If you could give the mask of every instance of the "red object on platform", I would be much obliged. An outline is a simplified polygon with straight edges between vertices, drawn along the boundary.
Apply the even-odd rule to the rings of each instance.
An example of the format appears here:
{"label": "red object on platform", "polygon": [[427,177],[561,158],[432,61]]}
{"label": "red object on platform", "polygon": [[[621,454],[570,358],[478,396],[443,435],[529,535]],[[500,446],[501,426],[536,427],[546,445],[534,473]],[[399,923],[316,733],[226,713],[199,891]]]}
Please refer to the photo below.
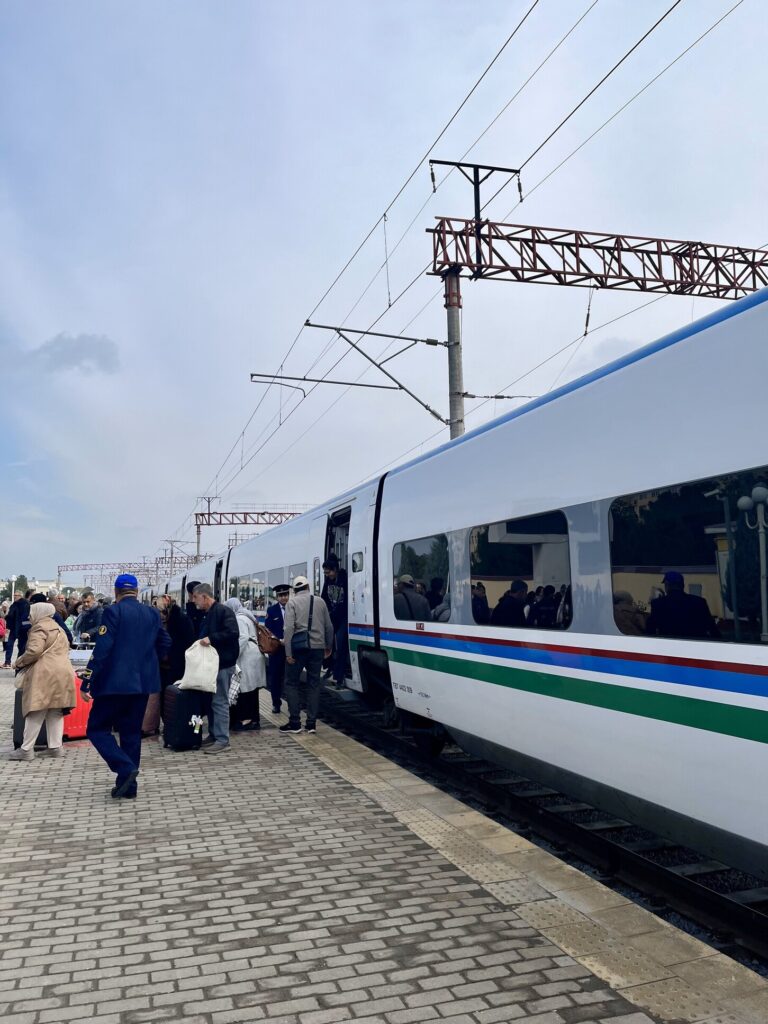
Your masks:
{"label": "red object on platform", "polygon": [[75,675],[77,705],[69,714],[64,716],[64,738],[70,740],[86,738],[87,723],[90,711],[91,703],[84,700],[80,689],[80,679]]}

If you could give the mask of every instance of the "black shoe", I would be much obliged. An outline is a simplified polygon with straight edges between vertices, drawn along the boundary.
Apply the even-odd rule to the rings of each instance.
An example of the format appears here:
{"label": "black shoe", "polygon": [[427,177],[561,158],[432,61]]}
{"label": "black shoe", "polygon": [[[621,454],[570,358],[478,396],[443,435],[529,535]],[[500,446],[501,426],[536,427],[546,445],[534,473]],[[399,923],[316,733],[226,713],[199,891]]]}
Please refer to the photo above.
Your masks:
{"label": "black shoe", "polygon": [[272,711],[273,714],[280,714],[281,712],[281,708],[276,706],[273,706]]}
{"label": "black shoe", "polygon": [[241,722],[230,723],[230,731],[241,731],[248,727]]}
{"label": "black shoe", "polygon": [[136,780],[139,774],[138,770],[133,770],[122,782],[118,780],[117,785],[112,789],[111,794],[114,799],[124,798],[135,798],[137,789],[136,784]]}
{"label": "black shoe", "polygon": [[279,728],[279,731],[283,733],[302,733],[302,728],[300,723],[295,723],[289,722]]}
{"label": "black shoe", "polygon": [[316,734],[316,726],[314,722],[307,722],[305,726],[305,732],[312,734]]}
{"label": "black shoe", "polygon": [[252,721],[242,726],[242,731],[254,731],[260,729],[260,722]]}
{"label": "black shoe", "polygon": [[322,677],[324,681],[330,680],[332,677],[332,669],[327,669],[324,673]]}
{"label": "black shoe", "polygon": [[202,741],[202,746],[207,746],[211,745],[216,742],[214,737],[209,733]]}

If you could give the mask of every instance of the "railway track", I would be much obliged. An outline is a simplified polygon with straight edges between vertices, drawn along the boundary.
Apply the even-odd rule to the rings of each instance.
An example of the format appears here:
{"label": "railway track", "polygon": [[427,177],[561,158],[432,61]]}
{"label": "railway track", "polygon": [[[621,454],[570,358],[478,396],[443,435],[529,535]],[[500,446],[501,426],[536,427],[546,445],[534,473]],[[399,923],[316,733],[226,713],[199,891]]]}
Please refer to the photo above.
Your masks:
{"label": "railway track", "polygon": [[604,883],[621,882],[645,895],[647,906],[662,917],[672,911],[706,929],[708,941],[720,950],[754,967],[748,955],[758,958],[761,971],[768,971],[768,882],[707,857],[693,849],[678,844],[493,763],[470,756],[456,746],[447,746],[439,756],[430,756],[415,736],[407,732],[349,692],[324,691],[320,713],[327,723],[428,777],[433,784],[446,786],[478,802],[486,813],[503,818],[519,832],[531,833],[547,841],[556,854],[566,859],[580,859],[598,870]]}

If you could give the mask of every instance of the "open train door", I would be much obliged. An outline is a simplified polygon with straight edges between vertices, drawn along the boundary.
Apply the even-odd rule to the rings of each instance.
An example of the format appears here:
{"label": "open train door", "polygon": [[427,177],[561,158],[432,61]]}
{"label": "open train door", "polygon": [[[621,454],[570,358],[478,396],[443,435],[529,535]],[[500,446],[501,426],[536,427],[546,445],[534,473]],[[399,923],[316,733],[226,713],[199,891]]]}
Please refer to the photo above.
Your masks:
{"label": "open train door", "polygon": [[328,516],[324,514],[313,519],[310,527],[309,546],[311,561],[308,567],[309,576],[312,593],[319,597],[323,587],[322,563],[325,558],[326,543],[328,530]]}

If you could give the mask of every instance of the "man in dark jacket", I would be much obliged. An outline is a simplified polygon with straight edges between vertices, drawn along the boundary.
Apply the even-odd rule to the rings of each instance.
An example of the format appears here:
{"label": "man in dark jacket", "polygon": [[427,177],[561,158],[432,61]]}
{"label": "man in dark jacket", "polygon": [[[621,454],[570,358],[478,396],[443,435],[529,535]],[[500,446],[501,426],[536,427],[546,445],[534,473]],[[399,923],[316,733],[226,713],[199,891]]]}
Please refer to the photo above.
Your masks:
{"label": "man in dark jacket", "polygon": [[512,582],[509,589],[501,598],[491,614],[491,624],[496,626],[515,627],[526,627],[525,606],[527,595],[527,585],[522,581],[518,579]]}
{"label": "man in dark jacket", "polygon": [[194,637],[198,639],[200,632],[200,628],[205,617],[205,612],[197,607],[193,598],[195,588],[200,585],[200,581],[193,581],[186,584],[187,598],[185,612],[192,624]]}
{"label": "man in dark jacket", "polygon": [[427,622],[431,620],[431,612],[426,597],[416,591],[414,577],[409,574],[402,574],[398,579],[393,601],[395,615],[398,620]]}
{"label": "man in dark jacket", "polygon": [[[14,645],[19,639],[22,622],[29,619],[29,603],[25,599],[21,591],[15,591],[13,600],[6,617],[6,626],[8,631],[3,668],[10,669]],[[19,649],[19,654],[23,653]]]}
{"label": "man in dark jacket", "polygon": [[83,596],[82,610],[74,626],[74,631],[83,642],[95,642],[102,619],[104,609],[97,602],[94,593],[88,593]]}
{"label": "man in dark jacket", "polygon": [[334,682],[337,688],[344,686],[349,660],[348,627],[348,579],[346,570],[340,568],[339,558],[332,553],[322,565],[325,580],[321,596],[329,611],[334,631],[334,651],[332,671]]}
{"label": "man in dark jacket", "polygon": [[646,626],[648,634],[663,637],[694,639],[719,639],[720,633],[704,598],[686,593],[683,575],[676,571],[669,571],[664,576],[662,582],[665,589],[665,595],[651,601],[651,610]]}
{"label": "man in dark jacket", "polygon": [[216,754],[230,750],[229,731],[229,688],[239,652],[239,629],[236,617],[231,608],[216,601],[211,587],[207,584],[198,584],[193,593],[193,599],[197,609],[203,611],[204,617],[198,636],[202,646],[211,646],[217,651],[219,658],[219,668],[216,692],[213,696],[209,718],[209,735],[203,740],[204,752],[208,754]]}
{"label": "man in dark jacket", "polygon": [[[83,681],[81,689],[86,699],[94,698],[87,725],[87,737],[116,776],[116,783],[111,792],[113,798],[136,798],[141,751],[141,727],[149,695],[160,691],[159,659],[170,646],[169,637],[162,627],[158,611],[139,602],[137,577],[122,573],[115,581],[115,603],[105,609],[93,653],[87,667],[81,674]],[[119,745],[113,734],[114,730],[119,734]]]}
{"label": "man in dark jacket", "polygon": [[268,656],[267,674],[273,712],[279,714],[281,709],[285,672],[285,651],[282,642],[284,633],[285,611],[290,595],[290,586],[286,584],[278,584],[274,589],[274,593],[277,600],[267,611],[265,625],[270,632],[281,641],[281,645],[278,651]]}

